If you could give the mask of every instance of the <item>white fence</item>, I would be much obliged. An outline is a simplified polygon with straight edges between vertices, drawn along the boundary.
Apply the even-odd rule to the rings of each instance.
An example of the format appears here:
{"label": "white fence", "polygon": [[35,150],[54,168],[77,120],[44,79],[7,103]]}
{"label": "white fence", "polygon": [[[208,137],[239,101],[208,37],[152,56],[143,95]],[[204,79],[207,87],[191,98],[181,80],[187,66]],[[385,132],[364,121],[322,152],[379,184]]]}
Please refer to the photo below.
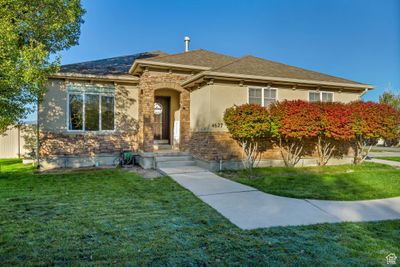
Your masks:
{"label": "white fence", "polygon": [[29,134],[26,127],[28,125],[19,125],[11,127],[4,133],[0,135],[0,158],[15,158],[22,157],[26,154],[32,152],[25,148],[27,134]]}

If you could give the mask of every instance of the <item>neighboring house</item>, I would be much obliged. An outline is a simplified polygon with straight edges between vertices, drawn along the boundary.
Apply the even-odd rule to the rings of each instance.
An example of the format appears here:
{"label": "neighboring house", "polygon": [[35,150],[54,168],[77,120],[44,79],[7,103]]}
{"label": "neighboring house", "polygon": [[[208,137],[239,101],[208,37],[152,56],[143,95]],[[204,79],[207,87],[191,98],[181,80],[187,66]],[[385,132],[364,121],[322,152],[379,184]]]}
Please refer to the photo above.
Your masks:
{"label": "neighboring house", "polygon": [[[255,103],[266,106],[275,101],[299,99],[314,101],[336,101],[347,102],[359,100],[361,95],[372,86],[251,56],[237,58],[201,49],[175,54],[169,54],[157,51],[61,66],[61,71],[49,79],[48,90],[40,107],[39,117],[41,134],[40,140],[42,164],[45,168],[69,166],[110,165],[121,150],[133,150],[138,152],[140,164],[146,168],[154,167],[154,157],[158,152],[173,149],[177,151],[189,153],[203,166],[214,168],[223,159],[227,167],[239,167],[242,151],[236,142],[231,139],[223,122],[223,114],[226,108],[246,103]],[[279,152],[273,151],[263,154],[264,164],[271,164],[280,160]]]}

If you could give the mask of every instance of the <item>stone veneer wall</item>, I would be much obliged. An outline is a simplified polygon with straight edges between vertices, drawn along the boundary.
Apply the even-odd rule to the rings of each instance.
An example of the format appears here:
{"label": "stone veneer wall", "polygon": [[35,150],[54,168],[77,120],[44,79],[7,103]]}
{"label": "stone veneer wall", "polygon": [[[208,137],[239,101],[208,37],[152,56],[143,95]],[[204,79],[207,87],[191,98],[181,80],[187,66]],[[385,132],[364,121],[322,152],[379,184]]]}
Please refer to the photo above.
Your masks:
{"label": "stone veneer wall", "polygon": [[180,107],[181,111],[180,116],[180,151],[189,151],[190,131],[190,92],[181,87],[180,83],[188,78],[188,74],[181,74],[166,72],[144,71],[140,78],[139,88],[141,90],[139,98],[139,137],[140,149],[146,152],[152,152],[154,139],[153,129],[154,117],[154,92],[158,89],[172,89],[180,92]]}
{"label": "stone veneer wall", "polygon": [[72,156],[92,156],[105,153],[110,154],[117,153],[122,150],[136,150],[138,147],[137,136],[133,134],[123,133],[96,134],[92,133],[86,133],[82,134],[74,133],[61,133],[41,132],[40,137],[40,143],[41,147],[40,152],[41,157]]}
{"label": "stone veneer wall", "polygon": [[[236,160],[245,158],[243,151],[239,144],[231,138],[229,132],[192,132],[190,143],[190,151],[195,158],[208,161],[217,160]],[[261,154],[260,158],[265,159],[280,160],[282,159],[280,151],[277,147],[275,147],[270,144],[264,144],[267,149]],[[353,151],[349,144],[342,143],[337,145],[342,151],[344,156],[353,156]],[[305,147],[306,152],[305,158],[314,158],[317,156],[313,145],[310,144]]]}

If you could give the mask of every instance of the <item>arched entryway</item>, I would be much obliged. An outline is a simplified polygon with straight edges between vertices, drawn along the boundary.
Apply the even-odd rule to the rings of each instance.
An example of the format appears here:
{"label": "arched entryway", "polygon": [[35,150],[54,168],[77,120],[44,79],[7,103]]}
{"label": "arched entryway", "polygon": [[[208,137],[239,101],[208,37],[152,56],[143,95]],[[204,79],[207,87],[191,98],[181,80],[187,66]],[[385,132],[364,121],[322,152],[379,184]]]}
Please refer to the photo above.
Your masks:
{"label": "arched entryway", "polygon": [[155,149],[161,149],[159,148],[170,149],[179,149],[180,139],[180,115],[181,111],[180,96],[181,92],[172,89],[164,88],[155,90],[154,93],[153,134]]}
{"label": "arched entryway", "polygon": [[[153,152],[155,149],[155,141],[168,142],[172,149],[183,151],[189,151],[190,131],[190,92],[181,87],[179,83],[173,82],[155,83],[150,80],[145,82],[142,81],[139,105],[139,111],[141,132],[140,137],[140,147],[143,152]],[[167,109],[166,119],[164,117],[165,127],[155,113],[161,113]],[[159,133],[164,126],[164,134]],[[164,97],[163,104],[159,99]],[[162,105],[154,105],[158,103]]]}

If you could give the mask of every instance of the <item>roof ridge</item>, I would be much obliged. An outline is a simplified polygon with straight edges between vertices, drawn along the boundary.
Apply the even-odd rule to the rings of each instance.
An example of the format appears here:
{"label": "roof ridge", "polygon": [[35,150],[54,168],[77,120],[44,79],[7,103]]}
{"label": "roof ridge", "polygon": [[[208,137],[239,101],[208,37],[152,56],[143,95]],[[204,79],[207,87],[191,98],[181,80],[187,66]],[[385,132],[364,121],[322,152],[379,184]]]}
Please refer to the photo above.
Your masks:
{"label": "roof ridge", "polygon": [[211,53],[215,55],[223,56],[226,57],[235,58],[235,57],[228,55],[224,55],[226,54],[219,53],[212,51],[200,48],[200,49],[191,50],[178,53],[174,54],[170,54],[162,56],[155,58],[144,59],[144,60],[155,61],[157,60],[155,59],[163,59],[168,57],[170,58],[174,58],[182,55],[189,54],[196,52],[205,51],[203,52]]}
{"label": "roof ridge", "polygon": [[211,71],[217,70],[219,69],[227,66],[237,62],[238,61],[242,60],[245,56],[244,56],[237,58],[226,64],[219,66],[215,68],[211,69]]}
{"label": "roof ridge", "polygon": [[194,50],[186,51],[178,53],[173,54],[169,54],[158,57],[156,58],[158,59],[168,57],[177,56],[187,53],[189,53],[203,50],[205,49],[196,49]]}

